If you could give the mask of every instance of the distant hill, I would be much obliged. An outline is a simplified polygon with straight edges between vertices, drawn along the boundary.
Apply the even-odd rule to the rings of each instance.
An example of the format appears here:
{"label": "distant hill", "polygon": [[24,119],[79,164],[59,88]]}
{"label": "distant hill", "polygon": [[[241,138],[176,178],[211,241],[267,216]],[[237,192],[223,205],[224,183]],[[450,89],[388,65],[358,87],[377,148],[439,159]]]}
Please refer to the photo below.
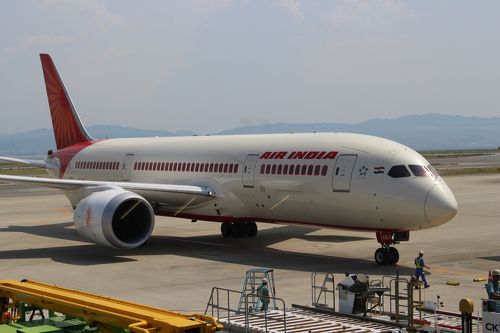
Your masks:
{"label": "distant hill", "polygon": [[[273,124],[240,127],[212,134],[230,135],[237,134],[289,133],[332,132],[347,132],[369,134],[384,137],[407,145],[418,150],[495,148],[500,146],[500,117],[485,118],[475,117],[452,116],[437,114],[426,114],[424,115],[413,115],[392,119],[374,119],[356,124],[330,123],[296,124],[277,123]],[[55,149],[55,144],[52,129],[37,129],[30,132],[10,134],[0,133],[0,155],[30,155],[45,154],[48,149]],[[196,134],[189,131],[179,131],[175,132],[150,130],[116,126],[99,126],[87,127],[93,137],[98,138],[173,136],[187,136]]]}
{"label": "distant hill", "polygon": [[485,118],[475,117],[452,116],[437,114],[426,114],[424,115],[411,115],[393,119],[374,119],[356,124],[330,123],[298,124],[290,124],[280,123],[256,126],[241,127],[221,132],[220,134],[280,133],[319,132],[346,132],[368,134],[387,138],[404,144],[418,150],[495,148],[500,146],[500,117]]}

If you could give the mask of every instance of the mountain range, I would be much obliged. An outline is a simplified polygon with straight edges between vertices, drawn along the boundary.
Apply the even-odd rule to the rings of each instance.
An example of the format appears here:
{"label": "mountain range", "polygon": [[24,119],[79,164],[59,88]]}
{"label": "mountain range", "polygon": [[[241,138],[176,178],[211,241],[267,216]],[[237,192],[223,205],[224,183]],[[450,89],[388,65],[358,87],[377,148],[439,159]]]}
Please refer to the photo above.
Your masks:
{"label": "mountain range", "polygon": [[[257,134],[272,133],[344,132],[368,134],[387,138],[402,143],[416,150],[469,149],[496,148],[500,146],[500,117],[474,117],[454,116],[438,114],[425,114],[423,115],[410,115],[392,119],[373,119],[356,124],[334,123],[293,124],[281,123],[240,127],[210,134],[215,135]],[[0,134],[0,155],[36,155],[45,154],[47,150],[56,148],[52,129],[37,129],[28,132],[9,134]],[[186,136],[199,134],[187,130],[173,132],[167,131],[140,129],[128,127],[98,125],[86,127],[90,134],[95,138],[144,137],[167,136]]]}

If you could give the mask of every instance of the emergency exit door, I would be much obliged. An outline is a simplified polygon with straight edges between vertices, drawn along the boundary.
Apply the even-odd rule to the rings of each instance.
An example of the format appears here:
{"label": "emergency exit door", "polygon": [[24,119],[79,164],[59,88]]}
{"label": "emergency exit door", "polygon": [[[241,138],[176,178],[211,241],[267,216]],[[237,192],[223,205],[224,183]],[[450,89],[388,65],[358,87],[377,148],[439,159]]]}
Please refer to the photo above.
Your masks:
{"label": "emergency exit door", "polygon": [[121,166],[122,174],[122,180],[127,181],[131,180],[130,179],[130,173],[131,169],[132,161],[134,157],[134,154],[127,154],[124,159]]}
{"label": "emergency exit door", "polygon": [[351,182],[352,174],[356,159],[357,159],[357,155],[338,155],[336,163],[334,168],[333,177],[333,190],[343,192],[349,192],[351,187]]}
{"label": "emergency exit door", "polygon": [[243,177],[242,181],[243,183],[243,187],[253,188],[255,184],[255,169],[257,161],[259,157],[259,155],[255,154],[249,154],[246,158],[243,170]]}

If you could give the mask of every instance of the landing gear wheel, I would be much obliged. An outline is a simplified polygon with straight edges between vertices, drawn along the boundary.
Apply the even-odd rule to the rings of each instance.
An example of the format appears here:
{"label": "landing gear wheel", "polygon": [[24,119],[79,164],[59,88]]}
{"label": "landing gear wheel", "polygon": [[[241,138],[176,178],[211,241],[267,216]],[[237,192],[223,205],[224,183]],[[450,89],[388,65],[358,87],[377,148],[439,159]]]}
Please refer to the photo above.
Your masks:
{"label": "landing gear wheel", "polygon": [[255,237],[257,234],[258,230],[257,226],[255,222],[247,222],[249,223],[245,223],[245,228],[247,237]]}
{"label": "landing gear wheel", "polygon": [[232,236],[232,223],[222,223],[221,226],[221,233],[223,237],[228,237]]}
{"label": "landing gear wheel", "polygon": [[243,237],[245,234],[246,229],[244,223],[232,223],[232,232],[231,236],[234,237]]}
{"label": "landing gear wheel", "polygon": [[396,264],[399,260],[399,253],[397,249],[393,247],[382,247],[378,249],[377,249],[375,253],[374,258],[377,264],[382,265],[391,265]]}
{"label": "landing gear wheel", "polygon": [[390,260],[389,264],[393,265],[397,263],[399,260],[399,253],[397,249],[393,247],[390,247],[389,250],[389,254]]}
{"label": "landing gear wheel", "polygon": [[382,265],[386,265],[389,254],[389,252],[384,248],[379,248],[375,251],[374,258],[377,264]]}

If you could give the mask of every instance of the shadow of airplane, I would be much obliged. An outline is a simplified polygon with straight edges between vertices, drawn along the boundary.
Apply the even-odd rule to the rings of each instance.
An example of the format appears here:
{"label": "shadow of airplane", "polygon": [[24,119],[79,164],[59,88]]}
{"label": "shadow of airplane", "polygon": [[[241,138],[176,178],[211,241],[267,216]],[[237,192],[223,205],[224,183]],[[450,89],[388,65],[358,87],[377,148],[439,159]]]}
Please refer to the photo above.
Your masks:
{"label": "shadow of airplane", "polygon": [[0,251],[0,259],[39,258],[49,258],[57,262],[75,265],[103,265],[113,263],[137,261],[137,256],[160,255],[172,255],[190,258],[260,267],[311,272],[329,272],[333,273],[360,272],[367,274],[394,274],[396,267],[400,269],[400,274],[412,275],[413,270],[404,266],[380,266],[369,260],[346,258],[334,256],[287,251],[271,248],[271,245],[293,238],[298,238],[313,242],[317,241],[335,243],[367,240],[372,238],[362,237],[326,235],[307,235],[311,232],[318,229],[286,226],[261,230],[256,238],[225,238],[220,235],[211,235],[180,237],[172,236],[153,236],[141,247],[130,250],[121,250],[108,248],[91,243],[81,238],[72,227],[72,221],[63,223],[35,226],[10,226],[6,228],[0,229],[0,233],[7,232],[22,232],[47,237],[70,240],[85,243],[75,245],[29,249]]}

